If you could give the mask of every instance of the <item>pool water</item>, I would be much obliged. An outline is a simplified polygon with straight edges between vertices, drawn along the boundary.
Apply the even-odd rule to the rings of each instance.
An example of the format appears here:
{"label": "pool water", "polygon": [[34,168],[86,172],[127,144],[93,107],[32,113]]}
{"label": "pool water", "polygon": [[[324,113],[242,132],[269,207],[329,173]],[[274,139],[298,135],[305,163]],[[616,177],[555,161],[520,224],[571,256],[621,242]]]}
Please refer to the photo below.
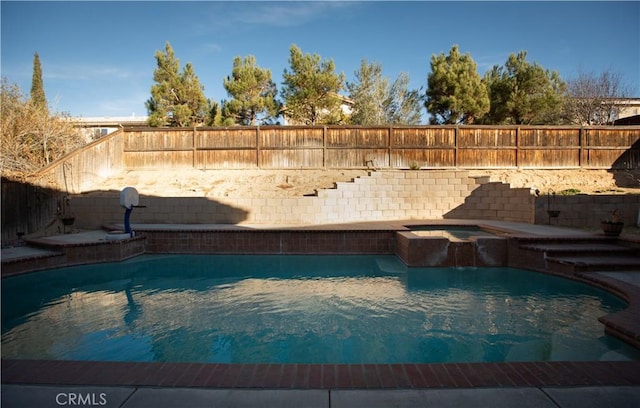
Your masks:
{"label": "pool water", "polygon": [[474,226],[450,226],[452,227],[445,226],[425,225],[423,226],[411,226],[410,228],[412,233],[418,236],[425,237],[443,237],[458,241],[468,240],[472,237],[484,237],[495,236],[497,235]]}
{"label": "pool water", "polygon": [[640,359],[639,351],[605,334],[597,317],[625,308],[625,304],[616,297],[586,285],[539,273],[509,268],[407,268],[394,256],[227,256],[219,255],[189,256],[144,256],[124,262],[67,268],[2,279],[2,358],[83,360],[250,363],[406,363]]}

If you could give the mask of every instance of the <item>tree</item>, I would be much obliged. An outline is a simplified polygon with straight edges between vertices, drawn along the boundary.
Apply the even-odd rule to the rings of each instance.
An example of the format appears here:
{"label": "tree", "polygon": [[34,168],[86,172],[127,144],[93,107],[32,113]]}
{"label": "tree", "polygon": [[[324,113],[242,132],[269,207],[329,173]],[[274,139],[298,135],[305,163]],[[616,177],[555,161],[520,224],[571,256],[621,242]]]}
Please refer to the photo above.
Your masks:
{"label": "tree", "polygon": [[359,69],[354,74],[356,81],[352,83],[347,82],[346,87],[349,93],[349,98],[353,100],[352,111],[350,118],[351,123],[359,125],[374,125],[386,123],[385,113],[389,98],[389,82],[388,78],[382,76],[382,66],[376,62],[368,63],[363,58]]}
{"label": "tree", "polygon": [[32,81],[30,94],[31,102],[35,108],[40,109],[44,111],[48,110],[43,83],[42,76],[42,72],[40,59],[37,51],[34,55]]}
{"label": "tree", "polygon": [[446,57],[443,52],[439,56],[433,55],[431,59],[431,73],[427,76],[428,87],[426,94],[425,106],[431,115],[431,121],[437,123],[453,124],[462,123],[471,123],[489,111],[489,100],[486,87],[477,71],[477,67],[469,53],[463,55],[459,54],[458,46],[454,45]]}
{"label": "tree", "polygon": [[151,86],[151,97],[146,103],[149,116],[148,122],[152,126],[195,126],[205,123],[210,108],[209,103],[203,92],[204,89],[194,71],[193,67],[189,62],[185,65],[181,74],[179,71],[180,63],[168,41],[165,46],[165,52],[157,51],[155,55],[157,66],[154,72],[154,81],[157,83]]}
{"label": "tree", "polygon": [[420,94],[421,90],[409,90],[408,86],[410,79],[407,73],[400,73],[398,77],[390,87],[389,92],[389,103],[387,109],[387,123],[394,124],[402,124],[415,125],[420,123],[421,118],[422,98]]}
{"label": "tree", "polygon": [[350,123],[360,125],[397,124],[416,124],[420,122],[421,116],[420,112],[421,108],[419,91],[408,91],[409,76],[402,72],[393,84],[389,84],[388,78],[382,76],[382,66],[376,62],[369,63],[362,59],[359,70],[354,73],[356,81],[352,83],[347,83],[346,87],[349,92],[349,97],[353,102]]}
{"label": "tree", "polygon": [[18,86],[9,82],[3,77],[0,92],[0,105],[1,109],[0,120],[2,132],[0,142],[0,166],[3,175],[22,176],[35,172],[50,163],[86,143],[85,139],[80,133],[64,115],[50,115],[48,111],[38,107],[23,95]]}
{"label": "tree", "polygon": [[604,71],[597,75],[592,72],[584,72],[580,71],[576,77],[567,81],[567,89],[565,109],[565,115],[567,120],[572,123],[582,125],[603,125],[610,124],[618,117],[619,109],[615,103],[616,99],[629,97],[631,93],[628,86],[624,83],[622,75],[616,72]]}
{"label": "tree", "polygon": [[485,74],[484,79],[488,89],[491,103],[489,112],[484,119],[485,123],[500,124],[545,124],[558,123],[561,115],[563,102],[563,95],[566,86],[556,71],[546,70],[536,63],[531,64],[526,61],[527,51],[522,51],[517,54],[511,54],[503,67],[495,66]]}
{"label": "tree", "polygon": [[344,77],[341,73],[336,75],[333,60],[322,60],[318,54],[305,54],[295,45],[291,45],[289,57],[290,70],[285,69],[283,76],[284,80],[281,92],[284,104],[285,115],[293,122],[308,125],[340,123],[343,119],[341,107],[341,100],[338,93],[343,87]]}
{"label": "tree", "polygon": [[261,68],[256,65],[255,56],[248,56],[243,59],[239,57],[234,58],[232,74],[223,80],[223,85],[232,99],[226,102],[224,116],[233,118],[235,123],[245,125],[255,125],[258,120],[264,123],[270,122],[278,115],[279,105],[276,99],[277,92],[275,84],[272,80],[270,70]]}

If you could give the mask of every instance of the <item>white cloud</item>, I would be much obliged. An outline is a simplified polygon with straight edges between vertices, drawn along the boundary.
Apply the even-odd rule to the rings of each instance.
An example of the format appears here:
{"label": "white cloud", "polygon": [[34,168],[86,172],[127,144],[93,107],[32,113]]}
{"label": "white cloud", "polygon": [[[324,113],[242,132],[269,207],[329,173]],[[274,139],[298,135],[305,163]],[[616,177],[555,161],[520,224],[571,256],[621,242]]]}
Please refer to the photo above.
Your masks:
{"label": "white cloud", "polygon": [[476,57],[471,55],[478,67],[478,72],[482,75],[487,71],[491,70],[494,65],[502,66],[506,61],[510,53],[508,52],[505,52],[488,55],[483,55]]}
{"label": "white cloud", "polygon": [[44,79],[63,80],[79,80],[83,81],[106,80],[116,79],[121,80],[133,78],[133,74],[129,71],[120,67],[97,65],[69,64],[59,65],[51,64],[43,73]]}
{"label": "white cloud", "polygon": [[214,7],[212,15],[212,24],[208,27],[227,28],[232,27],[236,29],[246,25],[255,25],[279,27],[289,27],[303,25],[317,18],[322,17],[330,13],[340,13],[343,9],[357,5],[359,3],[326,1],[318,2],[276,2],[267,1],[263,2],[252,2],[224,3],[224,8]]}
{"label": "white cloud", "polygon": [[222,51],[222,46],[218,45],[220,44],[212,43],[207,43],[209,44],[204,44],[203,47],[204,51],[208,53],[217,53]]}

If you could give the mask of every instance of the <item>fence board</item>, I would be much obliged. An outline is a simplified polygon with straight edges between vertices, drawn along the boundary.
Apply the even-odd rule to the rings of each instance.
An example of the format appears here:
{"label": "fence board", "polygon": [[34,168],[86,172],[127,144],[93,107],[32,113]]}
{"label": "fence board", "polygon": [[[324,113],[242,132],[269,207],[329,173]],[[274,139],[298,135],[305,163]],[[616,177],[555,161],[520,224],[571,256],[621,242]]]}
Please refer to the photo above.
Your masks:
{"label": "fence board", "polygon": [[630,149],[626,150],[622,149],[615,150],[599,149],[590,149],[588,152],[588,166],[592,168],[602,168],[606,169],[610,168],[615,169],[636,169],[640,167],[640,149]]}
{"label": "fence board", "polygon": [[516,147],[516,134],[517,130],[513,128],[500,128],[496,129],[490,128],[459,128],[457,136],[457,147]]}
{"label": "fence board", "polygon": [[385,147],[389,145],[389,128],[348,128],[328,128],[326,131],[326,145],[329,147],[341,147],[345,148],[350,147],[360,147],[377,148],[382,146]]}
{"label": "fence board", "polygon": [[590,147],[602,147],[606,146],[613,147],[611,146],[623,147],[632,146],[640,141],[640,129],[637,130],[633,129],[602,129],[598,128],[596,129],[585,129],[584,131],[586,135],[586,144]]}
{"label": "fence board", "polygon": [[474,148],[460,148],[457,150],[456,163],[457,167],[472,168],[494,168],[513,167],[515,166],[517,150],[514,148],[506,148],[502,147],[498,149]]}
{"label": "fence board", "polygon": [[193,155],[192,151],[148,151],[146,152],[125,152],[123,157],[124,167],[131,169],[173,168],[193,168]]}
{"label": "fence board", "polygon": [[58,208],[64,206],[64,198],[66,194],[62,191],[49,189],[24,182],[9,180],[3,177],[0,184],[2,197],[1,215],[2,215],[1,235],[3,243],[7,241],[16,240],[19,232],[23,234],[32,233],[50,224],[59,214]]}
{"label": "fence board", "polygon": [[391,154],[391,167],[396,168],[429,167],[455,167],[455,150],[442,148],[442,149],[429,150],[423,149],[394,149]]}
{"label": "fence board", "polygon": [[260,150],[259,164],[260,168],[280,169],[283,168],[294,168],[298,169],[303,168],[323,168],[324,166],[323,153],[324,155],[323,149],[284,149],[280,150]]}
{"label": "fence board", "polygon": [[391,145],[395,147],[455,147],[455,128],[442,128],[438,127],[434,128],[425,127],[411,128],[402,127],[393,129]]}
{"label": "fence board", "polygon": [[519,138],[519,146],[539,147],[556,146],[569,146],[577,148],[580,144],[580,129],[576,128],[567,129],[565,128],[550,128],[544,127],[542,128],[524,128],[519,130],[518,138]]}
{"label": "fence board", "polygon": [[204,170],[207,169],[236,169],[257,168],[257,157],[256,150],[204,150],[202,151],[196,151],[194,164],[195,168]]}
{"label": "fence board", "polygon": [[196,148],[201,149],[216,148],[246,148],[255,149],[257,146],[256,129],[231,129],[226,128],[222,129],[214,129],[198,130],[196,133]]}
{"label": "fence board", "polygon": [[261,148],[281,148],[285,149],[294,148],[311,148],[323,146],[323,128],[314,127],[304,128],[295,127],[291,128],[287,127],[270,128],[260,129],[259,136],[259,140]]}
{"label": "fence board", "polygon": [[169,130],[152,130],[136,132],[126,132],[124,138],[124,151],[153,151],[172,150],[191,149],[193,146],[193,129]]}
{"label": "fence board", "polygon": [[580,166],[579,151],[578,149],[566,149],[557,148],[553,149],[520,149],[518,155],[518,166],[528,168],[574,168]]}
{"label": "fence board", "polygon": [[364,167],[385,168],[389,168],[388,153],[388,149],[361,149],[357,148],[347,149],[338,149],[332,148],[327,150],[326,155],[325,167],[330,168],[360,168]]}

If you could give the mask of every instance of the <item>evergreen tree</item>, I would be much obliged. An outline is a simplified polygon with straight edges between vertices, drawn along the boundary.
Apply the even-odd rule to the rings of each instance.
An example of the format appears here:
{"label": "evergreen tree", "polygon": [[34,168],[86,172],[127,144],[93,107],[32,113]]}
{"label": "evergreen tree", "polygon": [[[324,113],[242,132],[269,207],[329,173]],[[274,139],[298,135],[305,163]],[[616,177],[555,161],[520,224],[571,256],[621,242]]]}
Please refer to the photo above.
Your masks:
{"label": "evergreen tree", "polygon": [[463,55],[459,54],[458,46],[454,44],[448,55],[441,54],[437,56],[433,55],[431,59],[431,72],[428,76],[428,88],[426,94],[425,106],[432,117],[431,122],[450,124],[465,123],[473,123],[478,118],[485,114],[489,109],[489,100],[486,87],[477,71],[477,67],[469,53]]}
{"label": "evergreen tree", "polygon": [[566,86],[556,71],[546,70],[536,63],[531,64],[526,60],[527,52],[523,50],[517,54],[511,54],[503,67],[495,66],[485,74],[485,81],[489,92],[490,102],[490,109],[484,120],[485,123],[500,124],[549,124],[558,123],[561,119],[563,107],[563,96]]}
{"label": "evergreen tree", "polygon": [[186,64],[181,72],[179,72],[180,64],[170,44],[166,42],[165,51],[157,51],[155,55],[157,67],[153,74],[155,83],[151,88],[151,97],[146,103],[149,116],[148,122],[152,126],[175,126],[179,127],[200,125],[205,123],[210,109],[209,102],[204,95],[203,88],[190,63]]}
{"label": "evergreen tree", "polygon": [[243,125],[254,125],[259,121],[268,123],[278,115],[279,105],[276,99],[277,92],[275,83],[271,80],[271,72],[267,69],[263,69],[256,65],[255,56],[248,56],[243,59],[239,57],[234,58],[231,76],[224,79],[223,84],[232,99],[225,103],[225,117],[232,117],[235,123]]}
{"label": "evergreen tree", "polygon": [[393,83],[389,84],[388,78],[382,76],[382,66],[376,62],[370,63],[362,59],[359,70],[354,73],[357,82],[347,83],[346,87],[349,92],[349,98],[353,101],[352,112],[350,119],[351,124],[364,125],[395,124],[419,124],[421,117],[421,104],[419,91],[408,91],[409,76],[405,73],[401,73]]}
{"label": "evergreen tree", "polygon": [[44,111],[48,111],[47,103],[43,84],[41,64],[39,56],[37,52],[34,54],[33,65],[32,83],[31,85],[30,98],[31,102],[36,109],[39,109]]}
{"label": "evergreen tree", "polygon": [[308,125],[339,123],[344,120],[341,108],[341,100],[338,93],[343,87],[344,75],[335,73],[335,67],[332,60],[322,60],[319,55],[304,54],[296,45],[291,45],[289,57],[290,71],[285,69],[283,76],[284,80],[281,92],[284,104],[285,115],[293,122]]}

